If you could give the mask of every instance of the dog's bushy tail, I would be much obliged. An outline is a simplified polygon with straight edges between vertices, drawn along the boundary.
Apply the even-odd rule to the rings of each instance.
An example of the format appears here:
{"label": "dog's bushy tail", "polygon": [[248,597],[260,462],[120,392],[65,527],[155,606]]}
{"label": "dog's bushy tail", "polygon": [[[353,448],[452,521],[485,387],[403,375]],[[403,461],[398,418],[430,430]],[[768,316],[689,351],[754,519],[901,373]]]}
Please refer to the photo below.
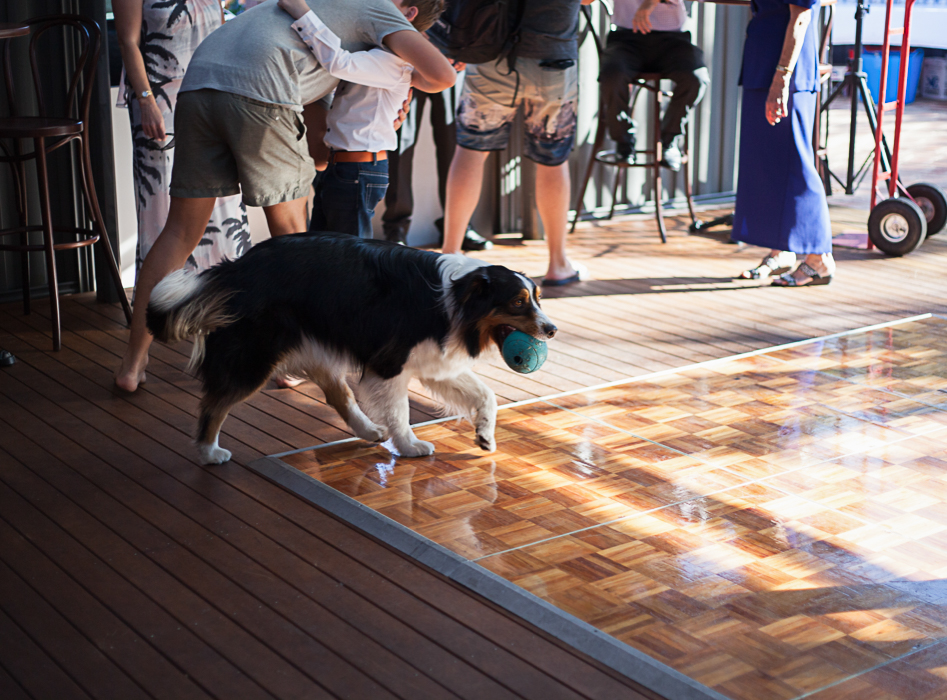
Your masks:
{"label": "dog's bushy tail", "polygon": [[218,285],[213,274],[201,274],[179,269],[165,277],[153,290],[146,314],[147,326],[155,337],[164,342],[174,342],[195,336],[193,352],[187,369],[192,369],[202,362],[204,352],[204,339],[207,334],[231,323],[236,319],[228,312],[227,303],[234,292]]}

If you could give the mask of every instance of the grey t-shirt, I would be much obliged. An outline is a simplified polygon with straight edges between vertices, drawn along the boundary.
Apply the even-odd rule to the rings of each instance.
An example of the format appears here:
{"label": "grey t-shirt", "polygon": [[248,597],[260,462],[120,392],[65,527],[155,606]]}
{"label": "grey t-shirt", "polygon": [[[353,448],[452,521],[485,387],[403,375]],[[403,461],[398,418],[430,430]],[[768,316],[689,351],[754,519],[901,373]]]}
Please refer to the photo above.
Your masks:
{"label": "grey t-shirt", "polygon": [[517,56],[541,59],[570,59],[575,60],[579,57],[577,39],[579,20],[580,0],[525,0],[524,12],[522,21],[520,42],[515,51]]}
{"label": "grey t-shirt", "polygon": [[[338,83],[319,63],[311,51],[291,27],[292,17],[277,6],[277,0],[268,0],[234,18],[208,36],[199,46],[190,61],[180,91],[213,89],[236,94],[268,103],[288,106],[298,111],[305,105],[326,96]],[[383,38],[394,32],[414,29],[390,0],[306,0],[309,6],[341,40],[342,47],[350,52],[382,45]]]}

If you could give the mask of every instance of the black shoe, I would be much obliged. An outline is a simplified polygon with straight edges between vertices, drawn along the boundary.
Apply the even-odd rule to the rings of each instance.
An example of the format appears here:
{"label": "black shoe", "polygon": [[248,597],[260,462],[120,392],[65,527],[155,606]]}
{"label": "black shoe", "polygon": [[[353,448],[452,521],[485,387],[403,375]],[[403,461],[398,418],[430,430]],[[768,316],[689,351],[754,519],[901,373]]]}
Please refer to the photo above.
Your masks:
{"label": "black shoe", "polygon": [[[468,225],[461,247],[462,251],[479,251],[488,250],[493,247],[493,243],[479,234]],[[443,218],[440,218],[435,221],[435,225],[438,231],[438,247],[443,247],[444,238],[443,223]]]}
{"label": "black shoe", "polygon": [[615,152],[617,160],[633,163],[635,162],[635,146],[634,142],[621,142],[616,144]]}
{"label": "black shoe", "polygon": [[680,171],[682,166],[683,155],[678,144],[676,136],[662,147],[663,157],[661,161],[661,165],[674,172]]}
{"label": "black shoe", "polygon": [[407,232],[399,228],[395,227],[393,228],[383,228],[383,236],[386,241],[392,242],[401,245],[406,245]]}
{"label": "black shoe", "polygon": [[479,234],[471,228],[468,228],[466,232],[461,246],[463,251],[479,251],[488,250],[493,247],[493,243]]}

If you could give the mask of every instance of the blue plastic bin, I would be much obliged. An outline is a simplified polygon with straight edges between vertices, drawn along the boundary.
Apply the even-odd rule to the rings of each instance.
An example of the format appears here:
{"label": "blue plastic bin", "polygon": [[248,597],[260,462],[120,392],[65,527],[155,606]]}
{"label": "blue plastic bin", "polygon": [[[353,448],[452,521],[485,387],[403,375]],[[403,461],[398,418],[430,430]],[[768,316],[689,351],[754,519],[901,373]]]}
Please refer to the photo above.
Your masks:
{"label": "blue plastic bin", "polygon": [[[863,54],[864,69],[867,75],[868,86],[874,100],[877,104],[880,85],[880,80],[882,56],[882,50],[872,51],[865,50]],[[906,104],[914,101],[916,96],[921,74],[924,55],[924,50],[919,48],[910,51],[907,77],[906,96],[905,100]],[[888,77],[886,87],[886,101],[893,101],[896,97],[900,67],[900,47],[892,47],[889,56]]]}

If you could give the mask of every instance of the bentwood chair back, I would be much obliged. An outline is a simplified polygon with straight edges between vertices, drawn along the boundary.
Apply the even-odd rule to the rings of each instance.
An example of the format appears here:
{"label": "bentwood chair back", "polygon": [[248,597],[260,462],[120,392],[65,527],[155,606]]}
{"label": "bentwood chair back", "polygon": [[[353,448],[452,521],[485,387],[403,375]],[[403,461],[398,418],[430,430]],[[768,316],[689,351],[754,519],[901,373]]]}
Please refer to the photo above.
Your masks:
{"label": "bentwood chair back", "polygon": [[[131,320],[131,309],[122,286],[119,268],[106,231],[93,182],[87,130],[93,84],[101,45],[101,31],[95,22],[77,15],[58,15],[27,20],[30,30],[29,55],[38,115],[18,115],[9,40],[4,47],[4,79],[11,115],[0,119],[0,161],[12,165],[19,223],[16,227],[0,230],[0,241],[18,235],[19,243],[0,243],[0,250],[21,252],[24,313],[30,313],[30,278],[28,256],[30,252],[43,252],[45,256],[54,350],[61,348],[59,292],[55,252],[90,246],[98,242],[115,284],[127,319]],[[85,207],[84,217],[91,226],[54,225],[52,221],[47,158],[50,153],[69,144],[77,145],[77,158],[66,159],[77,169]],[[41,68],[42,36],[55,28],[64,37],[65,47],[75,55],[75,66],[69,77],[64,111],[53,115],[52,103]],[[30,225],[28,217],[28,185],[26,163],[35,159],[41,223]],[[42,232],[42,243],[31,243],[29,233]],[[23,144],[30,141],[32,147],[24,152]]]}

